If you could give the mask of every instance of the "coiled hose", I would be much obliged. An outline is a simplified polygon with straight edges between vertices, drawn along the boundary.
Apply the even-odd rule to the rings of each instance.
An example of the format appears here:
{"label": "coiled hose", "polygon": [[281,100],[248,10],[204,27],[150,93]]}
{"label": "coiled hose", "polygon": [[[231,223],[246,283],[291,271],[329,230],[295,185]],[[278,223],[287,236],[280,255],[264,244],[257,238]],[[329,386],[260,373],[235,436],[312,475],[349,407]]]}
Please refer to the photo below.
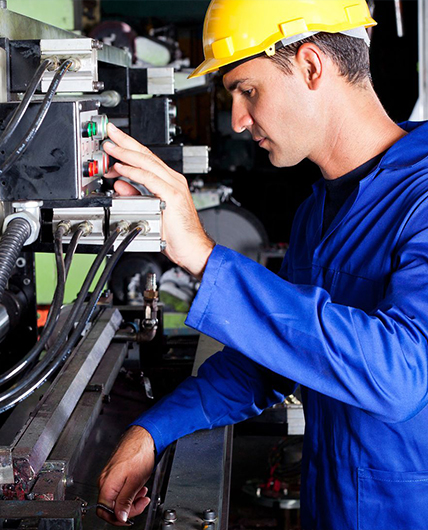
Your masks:
{"label": "coiled hose", "polygon": [[23,218],[16,218],[11,220],[0,240],[0,303],[1,303],[7,284],[18,257],[25,243],[31,234],[31,227],[27,220]]}

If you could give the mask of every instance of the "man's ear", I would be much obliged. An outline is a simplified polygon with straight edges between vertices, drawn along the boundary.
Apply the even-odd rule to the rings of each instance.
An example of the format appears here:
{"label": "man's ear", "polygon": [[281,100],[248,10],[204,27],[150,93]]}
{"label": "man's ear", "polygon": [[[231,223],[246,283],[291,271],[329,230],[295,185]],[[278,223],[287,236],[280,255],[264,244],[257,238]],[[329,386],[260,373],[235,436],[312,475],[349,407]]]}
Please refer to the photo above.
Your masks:
{"label": "man's ear", "polygon": [[324,68],[324,64],[326,57],[316,45],[312,43],[305,43],[299,48],[295,57],[296,66],[301,73],[308,87],[312,90],[317,90],[319,87],[323,76]]}

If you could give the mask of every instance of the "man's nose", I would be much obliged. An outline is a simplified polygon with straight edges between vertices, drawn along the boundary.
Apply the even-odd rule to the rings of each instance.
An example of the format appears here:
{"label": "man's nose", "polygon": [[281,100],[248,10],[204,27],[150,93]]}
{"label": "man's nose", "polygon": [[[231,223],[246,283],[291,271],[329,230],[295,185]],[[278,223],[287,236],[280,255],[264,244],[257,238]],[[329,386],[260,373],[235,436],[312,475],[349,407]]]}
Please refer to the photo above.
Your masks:
{"label": "man's nose", "polygon": [[253,124],[253,120],[250,114],[244,105],[239,104],[234,102],[232,106],[232,126],[233,130],[237,133],[241,133],[247,129],[249,130]]}

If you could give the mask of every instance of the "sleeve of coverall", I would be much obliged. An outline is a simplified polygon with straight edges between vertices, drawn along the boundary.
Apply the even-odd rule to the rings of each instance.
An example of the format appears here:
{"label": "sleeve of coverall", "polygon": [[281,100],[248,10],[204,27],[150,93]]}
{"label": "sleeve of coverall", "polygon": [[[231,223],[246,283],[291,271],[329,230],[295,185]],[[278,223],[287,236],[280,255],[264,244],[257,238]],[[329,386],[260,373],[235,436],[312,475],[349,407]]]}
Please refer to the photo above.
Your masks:
{"label": "sleeve of coverall", "polygon": [[283,280],[256,263],[224,247],[216,246],[210,258],[202,284],[187,320],[188,325],[243,353],[258,364],[328,396],[362,409],[383,421],[392,422],[404,421],[414,416],[428,404],[428,252],[427,203],[415,210],[399,236],[394,269],[385,297],[375,310],[369,314],[359,309],[333,303],[327,291],[317,286],[295,285]]}
{"label": "sleeve of coverall", "polygon": [[[294,384],[282,378],[276,379],[275,375],[236,351],[226,348],[211,357],[200,367],[197,377],[189,377],[171,394],[161,400],[136,420],[133,424],[143,427],[152,434],[158,454],[162,452],[168,445],[177,439],[198,430],[212,428],[235,423],[259,414],[266,408],[283,400],[285,395],[292,393]],[[282,392],[272,390],[272,385],[281,388]]]}

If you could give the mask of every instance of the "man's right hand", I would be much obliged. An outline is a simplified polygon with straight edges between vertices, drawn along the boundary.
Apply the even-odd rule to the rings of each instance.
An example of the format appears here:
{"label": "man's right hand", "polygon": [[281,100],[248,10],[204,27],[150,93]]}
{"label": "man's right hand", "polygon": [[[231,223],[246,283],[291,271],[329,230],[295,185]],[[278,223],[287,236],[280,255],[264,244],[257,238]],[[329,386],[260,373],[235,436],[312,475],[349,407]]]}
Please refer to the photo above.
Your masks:
{"label": "man's right hand", "polygon": [[117,521],[113,520],[111,515],[100,509],[97,512],[98,516],[110,523],[119,526],[126,526],[126,520],[142,513],[151,500],[146,496],[147,492],[145,485],[152,473],[155,462],[155,446],[151,436],[144,428],[137,426],[132,426],[126,431],[114,453],[100,475],[99,482],[99,493],[98,502],[114,509]]}

